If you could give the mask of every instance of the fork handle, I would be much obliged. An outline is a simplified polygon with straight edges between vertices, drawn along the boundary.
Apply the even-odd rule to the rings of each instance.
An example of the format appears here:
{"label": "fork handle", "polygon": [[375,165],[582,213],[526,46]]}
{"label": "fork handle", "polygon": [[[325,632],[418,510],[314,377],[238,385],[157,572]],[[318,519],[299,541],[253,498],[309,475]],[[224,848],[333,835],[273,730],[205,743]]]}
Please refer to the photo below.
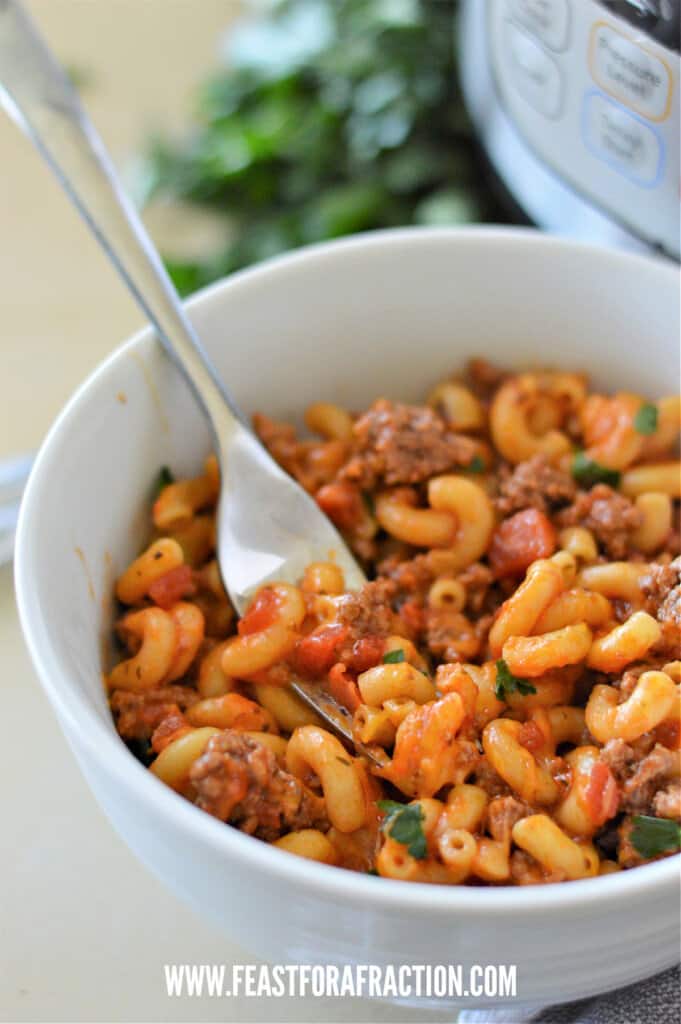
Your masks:
{"label": "fork handle", "polygon": [[18,0],[0,0],[0,102],[37,148],[119,272],[148,319],[152,322],[169,355],[185,376],[212,425],[216,444],[220,449],[238,431],[244,431],[243,418],[219,380],[181,306],[180,299],[134,207],[124,191],[105,148],[84,111],[77,94],[64,71],[46,45]]}

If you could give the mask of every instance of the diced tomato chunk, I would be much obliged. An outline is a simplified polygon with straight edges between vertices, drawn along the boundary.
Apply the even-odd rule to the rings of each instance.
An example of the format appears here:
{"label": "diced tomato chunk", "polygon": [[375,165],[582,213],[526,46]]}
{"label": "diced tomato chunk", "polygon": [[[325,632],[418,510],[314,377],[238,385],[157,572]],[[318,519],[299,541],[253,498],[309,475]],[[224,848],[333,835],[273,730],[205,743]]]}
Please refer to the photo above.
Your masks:
{"label": "diced tomato chunk", "polygon": [[619,804],[619,790],[615,779],[608,765],[600,759],[594,762],[586,789],[585,798],[587,812],[593,823],[599,827],[616,814]]}
{"label": "diced tomato chunk", "polygon": [[498,578],[522,575],[532,562],[541,558],[547,558],[555,552],[557,542],[555,528],[545,514],[533,507],[521,511],[506,519],[498,526],[493,535],[489,552],[490,565]]}
{"label": "diced tomato chunk", "polygon": [[273,625],[277,617],[279,606],[279,599],[272,587],[262,587],[243,618],[239,621],[237,626],[239,635],[243,636],[262,631]]}
{"label": "diced tomato chunk", "polygon": [[521,725],[518,735],[518,743],[531,752],[535,752],[541,749],[545,743],[546,739],[542,730],[536,722],[532,721],[527,721]]}
{"label": "diced tomato chunk", "polygon": [[361,699],[357,683],[349,677],[347,668],[343,663],[337,662],[331,669],[328,676],[329,684],[329,691],[334,699],[340,704],[345,707],[353,714],[361,704]]}
{"label": "diced tomato chunk", "polygon": [[157,605],[165,610],[169,609],[172,605],[186,597],[194,595],[197,589],[193,579],[193,575],[191,567],[187,565],[180,565],[170,570],[153,582],[149,588],[148,595]]}
{"label": "diced tomato chunk", "polygon": [[385,649],[386,642],[384,638],[375,634],[370,634],[360,638],[354,643],[351,653],[345,660],[349,669],[356,673],[361,673],[373,667],[381,662]]}
{"label": "diced tomato chunk", "polygon": [[319,627],[298,642],[294,656],[295,669],[302,674],[318,678],[324,676],[337,659],[337,651],[347,634],[347,627],[340,624]]}
{"label": "diced tomato chunk", "polygon": [[335,482],[322,486],[316,493],[316,500],[320,507],[336,526],[342,529],[348,530],[358,525],[363,515],[363,504],[361,494],[358,488],[347,482]]}

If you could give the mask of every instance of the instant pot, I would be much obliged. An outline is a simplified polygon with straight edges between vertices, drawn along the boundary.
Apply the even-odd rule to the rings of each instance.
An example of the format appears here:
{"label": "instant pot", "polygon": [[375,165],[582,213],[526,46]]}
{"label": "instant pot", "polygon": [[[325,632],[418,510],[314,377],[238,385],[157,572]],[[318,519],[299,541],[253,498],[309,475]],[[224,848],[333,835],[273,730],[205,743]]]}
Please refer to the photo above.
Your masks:
{"label": "instant pot", "polygon": [[679,69],[680,14],[681,0],[463,0],[459,33],[462,86],[470,115],[494,171],[529,219],[547,230],[637,249],[657,249],[678,259],[680,254]]}

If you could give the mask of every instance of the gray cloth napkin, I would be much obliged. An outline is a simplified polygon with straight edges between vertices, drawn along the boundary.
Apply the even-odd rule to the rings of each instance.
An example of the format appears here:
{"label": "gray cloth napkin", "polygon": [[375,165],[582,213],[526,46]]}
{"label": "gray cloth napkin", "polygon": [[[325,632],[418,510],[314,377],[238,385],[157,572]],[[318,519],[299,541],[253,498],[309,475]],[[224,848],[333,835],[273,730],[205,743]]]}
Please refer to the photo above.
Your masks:
{"label": "gray cloth napkin", "polygon": [[604,995],[559,1006],[539,1008],[512,1006],[496,1009],[462,1011],[458,1019],[460,1024],[544,1024],[673,1024],[678,1024],[681,1017],[681,968],[675,967],[655,977]]}

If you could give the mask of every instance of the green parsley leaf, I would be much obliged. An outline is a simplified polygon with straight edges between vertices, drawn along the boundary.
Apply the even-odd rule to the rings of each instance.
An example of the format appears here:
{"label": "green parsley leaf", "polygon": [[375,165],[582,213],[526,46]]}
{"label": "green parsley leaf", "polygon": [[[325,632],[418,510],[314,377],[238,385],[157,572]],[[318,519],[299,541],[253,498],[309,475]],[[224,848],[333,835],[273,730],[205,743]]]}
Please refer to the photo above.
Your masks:
{"label": "green parsley leaf", "polygon": [[651,403],[644,403],[639,408],[633,420],[633,426],[638,433],[644,435],[650,435],[656,432],[658,421],[658,410],[656,405]]}
{"label": "green parsley leaf", "polygon": [[383,664],[395,664],[405,662],[405,654],[403,649],[399,648],[386,652],[383,657]]}
{"label": "green parsley leaf", "polygon": [[526,680],[513,675],[504,659],[497,659],[496,664],[497,672],[495,686],[495,694],[498,700],[505,700],[507,694],[511,692],[517,692],[523,695],[533,694],[537,692],[535,686]]}
{"label": "green parsley leaf", "polygon": [[375,516],[375,505],[373,497],[370,492],[362,491],[362,498],[368,513],[373,517]]}
{"label": "green parsley leaf", "polygon": [[427,854],[427,842],[422,826],[424,816],[422,808],[419,804],[404,805],[390,800],[381,800],[376,804],[386,815],[381,828],[394,840],[406,846],[410,855],[417,859],[424,859]]}
{"label": "green parsley leaf", "polygon": [[485,465],[484,461],[480,455],[476,454],[466,468],[469,472],[478,473],[483,473],[485,470]]}
{"label": "green parsley leaf", "polygon": [[641,856],[651,858],[661,854],[675,852],[681,850],[681,826],[672,820],[643,815],[635,815],[633,819],[633,828],[630,834],[630,839],[632,844]]}
{"label": "green parsley leaf", "polygon": [[375,876],[379,876],[379,874],[376,868],[372,867],[373,868],[368,869],[366,873],[369,875]]}
{"label": "green parsley leaf", "polygon": [[164,489],[175,481],[175,479],[171,471],[168,466],[165,465],[161,467],[157,480],[155,490],[155,496],[158,497]]}
{"label": "green parsley leaf", "polygon": [[385,826],[393,817],[404,809],[406,805],[402,803],[388,799],[383,799],[378,801],[377,802],[377,806],[386,816],[383,825]]}
{"label": "green parsley leaf", "polygon": [[616,488],[619,483],[621,474],[617,471],[603,466],[587,457],[583,451],[579,451],[574,456],[571,468],[573,478],[581,485],[586,488],[590,488],[599,483],[604,483]]}

